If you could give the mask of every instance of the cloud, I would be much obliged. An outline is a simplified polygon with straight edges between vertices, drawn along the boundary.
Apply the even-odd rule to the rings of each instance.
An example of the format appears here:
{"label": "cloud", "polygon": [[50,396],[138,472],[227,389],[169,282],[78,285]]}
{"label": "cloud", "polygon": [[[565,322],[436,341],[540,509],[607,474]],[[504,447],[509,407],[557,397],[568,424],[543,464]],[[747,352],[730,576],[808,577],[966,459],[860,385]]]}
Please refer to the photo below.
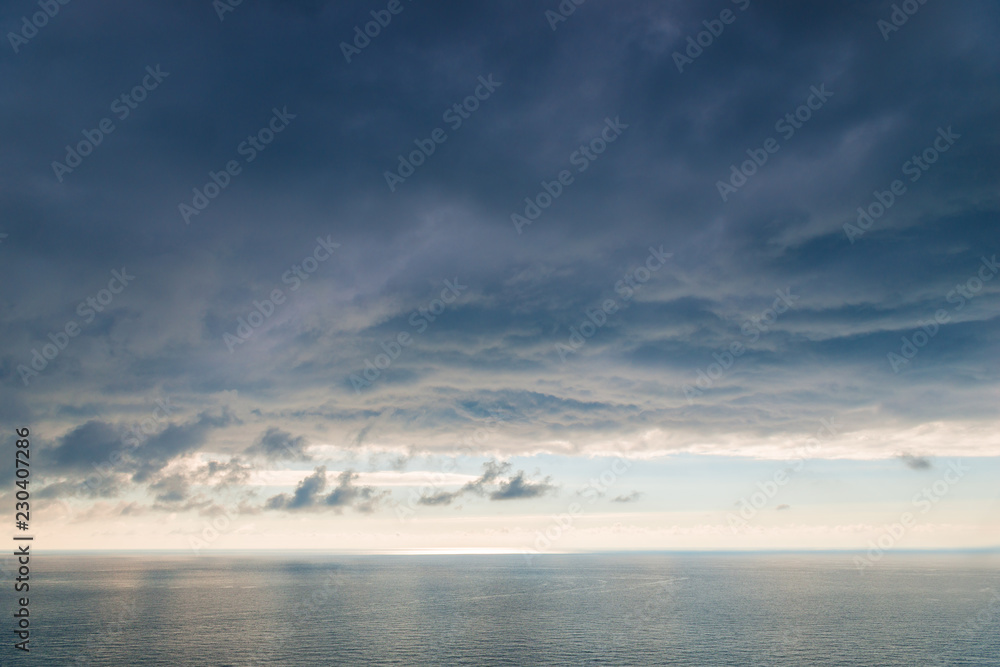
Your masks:
{"label": "cloud", "polygon": [[378,504],[389,492],[379,492],[375,487],[367,486],[357,487],[353,483],[358,477],[358,473],[348,470],[342,472],[338,477],[338,485],[324,500],[324,504],[329,507],[339,508],[344,507],[351,507],[357,511],[367,513],[374,511]]}
{"label": "cloud", "polygon": [[909,468],[915,470],[925,470],[932,467],[931,461],[925,457],[912,455],[908,453],[902,453],[897,457]]}
{"label": "cloud", "polygon": [[326,466],[318,466],[313,473],[300,481],[292,495],[280,494],[269,498],[264,505],[267,510],[290,510],[332,508],[339,513],[343,508],[348,507],[363,513],[371,513],[389,493],[369,486],[357,486],[353,483],[358,477],[358,473],[348,470],[341,472],[337,478],[337,486],[326,496],[322,495],[327,485]]}
{"label": "cloud", "polygon": [[175,503],[180,502],[186,499],[190,484],[188,480],[184,475],[178,474],[173,474],[160,479],[149,486],[150,491],[154,493],[157,501],[169,503]]}
{"label": "cloud", "polygon": [[461,492],[442,492],[444,491],[420,497],[417,502],[422,505],[433,506],[450,504],[461,496]]}
{"label": "cloud", "polygon": [[158,433],[151,436],[128,453],[127,459],[134,464],[133,482],[142,483],[164,468],[175,458],[199,449],[207,440],[209,434],[212,430],[224,428],[239,421],[227,410],[222,410],[218,416],[207,411],[201,413],[193,420],[180,424],[170,424]]}
{"label": "cloud", "polygon": [[[3,126],[21,128],[4,145],[6,205],[0,277],[4,292],[0,362],[0,420],[55,435],[39,444],[39,483],[47,497],[182,496],[183,483],[166,481],[178,460],[199,455],[302,462],[326,445],[397,468],[387,457],[456,454],[505,460],[539,454],[570,458],[605,453],[613,442],[639,457],[684,452],[789,458],[825,417],[837,416],[844,438],[823,442],[823,455],[857,460],[901,455],[902,464],[919,472],[939,455],[1000,455],[995,399],[1000,383],[1000,280],[991,280],[957,309],[953,300],[995,254],[998,169],[996,12],[990,3],[930,3],[887,44],[874,28],[887,6],[848,0],[835,3],[756,3],[682,75],[671,58],[708,17],[695,3],[590,3],[556,39],[531,3],[422,6],[347,67],[334,38],[358,20],[357,9],[334,3],[242,3],[238,30],[212,40],[217,22],[199,3],[135,3],[127,15],[95,2],[92,22],[46,27],[48,44],[4,71],[18,99],[0,107]],[[50,165],[143,76],[144,63],[161,63],[170,76],[60,183]],[[393,194],[382,176],[442,122],[442,112],[472,93],[479,75],[491,75],[504,84]],[[505,467],[419,499],[423,505],[450,505],[460,498],[530,498],[546,485]],[[296,510],[369,505],[353,477],[342,484],[330,478],[274,502]],[[230,157],[247,167],[185,226],[177,211]],[[726,203],[714,186],[771,134],[781,146]],[[235,148],[284,104],[297,117],[249,166]],[[201,484],[212,498],[246,482],[246,460],[187,475],[187,496]],[[509,219],[565,168],[574,179],[520,236]],[[852,244],[843,229],[897,177],[908,190]],[[962,135],[916,182],[900,172],[902,163],[934,141],[939,124]],[[618,114],[630,128],[581,173],[568,158]],[[293,291],[281,278],[329,234],[342,246]],[[802,104],[814,84],[834,93],[787,141],[774,122]],[[87,321],[76,310],[125,265],[136,280]],[[886,360],[941,310],[949,316],[896,374]],[[779,288],[799,296],[795,308],[757,328]],[[458,300],[425,317],[447,278],[468,286]],[[661,246],[674,256],[635,288],[650,250]],[[222,340],[261,316],[262,324],[231,355]],[[81,328],[55,358],[35,356],[55,345],[70,318]],[[122,443],[125,427],[149,424],[133,448]],[[347,379],[359,371],[378,380],[358,394]],[[763,34],[795,67],[775,67]],[[486,421],[487,405],[502,409],[502,429]],[[301,63],[341,63],[336,76]],[[92,487],[83,484],[96,466],[110,466]],[[582,341],[563,361],[554,347]],[[707,383],[689,403],[683,387]],[[512,39],[518,47],[501,53],[492,46]],[[157,399],[165,395],[171,408],[154,414]],[[41,375],[22,381],[33,360]],[[743,353],[725,362],[734,342]]]}
{"label": "cloud", "polygon": [[232,486],[238,486],[246,483],[255,469],[253,465],[244,462],[236,457],[225,462],[211,461],[205,464],[197,470],[196,476],[200,481],[213,482],[218,489],[223,489]]}
{"label": "cloud", "polygon": [[302,436],[293,437],[291,434],[276,427],[269,427],[259,438],[255,443],[245,450],[248,455],[258,454],[272,460],[288,459],[293,460],[309,460],[310,456],[305,450],[308,445],[308,440]]}
{"label": "cloud", "polygon": [[488,495],[489,499],[494,501],[538,497],[555,488],[549,484],[549,476],[540,482],[530,482],[526,480],[524,471],[518,471],[516,475],[507,479],[501,478],[511,467],[509,462],[499,462],[494,460],[483,463],[483,474],[475,480],[467,483],[455,492],[441,491],[420,497],[417,503],[429,506],[449,505],[464,495],[470,493],[481,496]]}
{"label": "cloud", "polygon": [[498,489],[489,495],[492,500],[507,500],[525,498],[531,498],[541,496],[555,488],[549,482],[551,478],[547,476],[542,482],[530,482],[526,480],[524,471],[520,471],[513,477],[500,483]]}
{"label": "cloud", "polygon": [[611,502],[621,503],[625,503],[636,502],[641,498],[643,494],[637,491],[633,491],[626,495],[620,495],[612,499]]}
{"label": "cloud", "polygon": [[56,445],[46,456],[56,468],[68,468],[87,469],[93,465],[106,463],[112,454],[123,449],[122,437],[111,424],[97,420],[90,420],[61,437]]}
{"label": "cloud", "polygon": [[433,506],[438,505],[448,505],[465,494],[470,493],[482,496],[486,493],[484,487],[495,484],[499,477],[510,469],[510,462],[499,462],[492,460],[483,464],[483,472],[480,477],[463,485],[459,490],[452,492],[439,492],[418,498],[418,504]]}
{"label": "cloud", "polygon": [[790,509],[790,505],[786,504],[780,504],[774,508],[777,511],[781,511]]}

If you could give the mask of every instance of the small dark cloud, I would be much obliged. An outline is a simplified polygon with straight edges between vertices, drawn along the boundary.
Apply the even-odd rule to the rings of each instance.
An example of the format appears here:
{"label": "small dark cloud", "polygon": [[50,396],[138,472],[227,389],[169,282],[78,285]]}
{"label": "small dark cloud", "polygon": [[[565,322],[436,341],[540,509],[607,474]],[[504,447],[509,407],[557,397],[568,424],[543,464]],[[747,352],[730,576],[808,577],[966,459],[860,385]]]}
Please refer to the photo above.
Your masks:
{"label": "small dark cloud", "polygon": [[787,510],[790,509],[790,505],[786,504],[780,504],[774,509],[777,511]]}
{"label": "small dark cloud", "polygon": [[507,472],[510,468],[509,462],[504,462],[490,461],[484,464],[484,472],[478,479],[463,486],[462,491],[468,491],[482,495],[484,491],[483,487],[492,484],[498,480],[500,476]]}
{"label": "small dark cloud", "polygon": [[314,505],[316,497],[326,488],[326,466],[321,466],[316,468],[314,474],[303,479],[298,485],[292,497],[287,504],[285,508],[293,510]]}
{"label": "small dark cloud", "polygon": [[338,485],[324,500],[325,505],[336,508],[351,507],[357,511],[367,513],[374,511],[381,499],[388,495],[388,492],[379,492],[375,487],[365,486],[358,487],[352,483],[358,478],[358,474],[349,470],[341,473],[338,477]]}
{"label": "small dark cloud", "polygon": [[400,472],[404,471],[408,464],[410,459],[410,457],[406,455],[400,455],[390,460],[389,464],[389,468],[395,471]]}
{"label": "small dark cloud", "polygon": [[500,483],[499,488],[490,495],[491,500],[505,500],[538,497],[556,488],[549,483],[551,478],[547,477],[543,480],[539,482],[530,482],[525,479],[524,475],[524,471],[520,471],[513,477],[506,481]]}
{"label": "small dark cloud", "polygon": [[246,454],[263,456],[271,460],[307,460],[311,458],[305,450],[308,445],[306,438],[302,436],[295,436],[276,427],[269,427],[256,442],[246,449]]}
{"label": "small dark cloud", "polygon": [[235,458],[227,462],[210,461],[197,470],[196,478],[201,481],[214,484],[215,488],[222,489],[232,485],[239,485],[245,483],[249,478],[254,466]]}
{"label": "small dark cloud", "polygon": [[328,507],[340,511],[345,507],[350,507],[359,512],[371,513],[388,493],[369,486],[357,486],[353,483],[358,477],[357,473],[349,470],[339,473],[337,486],[326,496],[322,496],[327,484],[325,466],[318,466],[313,474],[306,477],[298,484],[294,493],[290,496],[284,493],[269,498],[265,504],[265,509],[276,509],[293,510]]}
{"label": "small dark cloud", "polygon": [[897,457],[909,468],[915,470],[925,470],[932,467],[930,460],[925,457],[912,455],[908,453],[902,453]]}
{"label": "small dark cloud", "polygon": [[440,492],[419,498],[418,503],[422,505],[434,506],[439,505],[448,505],[459,497],[462,493],[458,492]]}
{"label": "small dark cloud", "polygon": [[613,498],[611,502],[621,503],[625,503],[636,502],[642,497],[642,493],[637,491],[633,491],[626,495],[620,495],[614,498]]}
{"label": "small dark cloud", "polygon": [[432,506],[439,505],[447,505],[467,493],[473,493],[481,496],[486,494],[485,486],[495,484],[500,477],[510,469],[510,464],[506,462],[499,462],[494,460],[483,463],[483,473],[479,478],[467,483],[455,492],[446,492],[442,491],[431,495],[421,497],[418,501],[419,504]]}
{"label": "small dark cloud", "polygon": [[179,503],[186,499],[190,485],[189,481],[184,475],[178,474],[173,474],[162,478],[149,486],[149,490],[154,493],[157,501],[168,503]]}

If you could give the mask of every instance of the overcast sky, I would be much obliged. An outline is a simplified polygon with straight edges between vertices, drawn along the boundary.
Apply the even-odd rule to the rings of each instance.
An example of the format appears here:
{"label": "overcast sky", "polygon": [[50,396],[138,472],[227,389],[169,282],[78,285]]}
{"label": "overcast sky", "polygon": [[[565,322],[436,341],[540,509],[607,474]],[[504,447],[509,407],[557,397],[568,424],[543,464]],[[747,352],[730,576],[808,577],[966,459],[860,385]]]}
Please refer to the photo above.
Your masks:
{"label": "overcast sky", "polygon": [[[12,451],[15,427],[31,428],[35,532],[48,548],[542,549],[645,548],[864,547],[907,510],[919,517],[899,548],[995,545],[1000,467],[997,190],[1000,101],[1000,8],[993,2],[892,3],[695,2],[383,3],[178,1],[162,5],[71,2],[41,21],[37,4],[19,0],[4,7],[0,234],[0,424]],[[938,491],[927,511],[913,498],[936,482]],[[758,491],[766,501],[749,511],[742,501]]]}

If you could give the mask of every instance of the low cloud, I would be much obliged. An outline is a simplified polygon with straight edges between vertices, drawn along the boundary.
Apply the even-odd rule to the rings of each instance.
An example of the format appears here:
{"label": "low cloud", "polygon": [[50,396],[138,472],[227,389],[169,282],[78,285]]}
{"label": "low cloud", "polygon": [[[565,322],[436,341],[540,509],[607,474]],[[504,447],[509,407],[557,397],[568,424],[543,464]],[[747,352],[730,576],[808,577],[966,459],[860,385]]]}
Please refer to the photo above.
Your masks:
{"label": "low cloud", "polygon": [[902,453],[897,457],[909,468],[915,470],[925,470],[932,467],[930,460],[925,457],[912,455],[908,453]]}
{"label": "low cloud", "polygon": [[448,505],[466,494],[470,493],[481,496],[487,496],[492,500],[508,500],[512,499],[538,497],[555,488],[549,483],[550,477],[538,482],[533,482],[526,480],[524,471],[519,471],[512,477],[505,479],[501,478],[510,470],[510,462],[487,461],[483,466],[483,474],[475,480],[467,483],[455,492],[440,492],[424,496],[417,500],[419,504],[430,506]]}
{"label": "low cloud", "polygon": [[375,510],[381,501],[389,493],[370,486],[357,486],[353,483],[358,477],[358,473],[348,470],[338,474],[337,485],[328,495],[323,495],[327,485],[326,466],[318,466],[313,473],[301,480],[292,495],[283,493],[272,497],[267,500],[264,507],[270,510],[290,510],[332,508],[339,513],[343,508],[348,507],[363,513],[369,513]]}
{"label": "low cloud", "polygon": [[519,471],[514,477],[504,482],[501,482],[498,489],[489,495],[492,500],[505,500],[538,497],[556,488],[549,483],[551,478],[547,477],[543,480],[539,482],[530,482],[525,479],[524,471]]}
{"label": "low cloud", "polygon": [[310,456],[305,450],[308,445],[306,438],[302,436],[295,436],[276,427],[269,427],[256,442],[246,449],[245,453],[252,456],[259,455],[271,460],[310,460]]}

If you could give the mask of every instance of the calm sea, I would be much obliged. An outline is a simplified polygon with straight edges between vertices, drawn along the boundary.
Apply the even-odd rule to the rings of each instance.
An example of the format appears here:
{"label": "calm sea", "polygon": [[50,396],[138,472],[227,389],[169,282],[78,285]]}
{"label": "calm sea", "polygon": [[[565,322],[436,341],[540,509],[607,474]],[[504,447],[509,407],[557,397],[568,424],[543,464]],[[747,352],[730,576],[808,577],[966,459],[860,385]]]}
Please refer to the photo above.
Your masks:
{"label": "calm sea", "polygon": [[0,659],[4,665],[503,665],[830,665],[1000,665],[1000,570],[997,556],[894,555],[859,574],[846,555],[680,555],[676,554],[537,556],[530,566],[522,556],[316,556],[291,553],[279,556],[33,556],[30,601],[32,628],[30,659],[14,653],[9,612]]}

